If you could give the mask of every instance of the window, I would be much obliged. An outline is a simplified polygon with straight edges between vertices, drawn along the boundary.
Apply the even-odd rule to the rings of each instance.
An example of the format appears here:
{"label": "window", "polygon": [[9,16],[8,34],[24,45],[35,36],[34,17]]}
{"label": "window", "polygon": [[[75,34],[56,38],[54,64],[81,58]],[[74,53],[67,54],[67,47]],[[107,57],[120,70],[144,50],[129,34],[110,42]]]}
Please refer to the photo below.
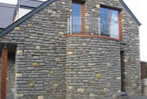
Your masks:
{"label": "window", "polygon": [[100,34],[104,36],[107,36],[115,38],[119,38],[119,11],[114,9],[104,8],[100,8]]}
{"label": "window", "polygon": [[72,4],[72,32],[75,33],[80,33],[84,32],[84,4],[81,2],[76,1],[78,2],[75,1],[77,0],[74,0]]}

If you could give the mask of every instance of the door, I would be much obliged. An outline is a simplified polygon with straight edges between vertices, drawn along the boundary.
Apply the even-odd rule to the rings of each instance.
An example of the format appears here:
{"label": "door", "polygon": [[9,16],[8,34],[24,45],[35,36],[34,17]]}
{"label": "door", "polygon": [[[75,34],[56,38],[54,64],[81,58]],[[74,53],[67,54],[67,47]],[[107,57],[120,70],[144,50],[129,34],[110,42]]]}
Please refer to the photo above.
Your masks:
{"label": "door", "polygon": [[121,60],[120,58],[121,62],[121,91],[124,92],[126,91],[125,86],[125,69],[124,56],[124,51],[122,51],[120,52],[120,56]]}

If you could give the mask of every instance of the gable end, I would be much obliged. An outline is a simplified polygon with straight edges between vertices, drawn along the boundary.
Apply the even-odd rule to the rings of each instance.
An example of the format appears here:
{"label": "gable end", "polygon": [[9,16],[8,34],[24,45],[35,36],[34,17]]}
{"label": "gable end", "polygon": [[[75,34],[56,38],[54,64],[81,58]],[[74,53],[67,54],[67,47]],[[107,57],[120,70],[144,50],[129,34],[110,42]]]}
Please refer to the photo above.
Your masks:
{"label": "gable end", "polygon": [[19,19],[15,22],[11,24],[3,30],[0,32],[0,38],[7,34],[8,32],[14,29],[14,28],[22,23],[28,19],[36,13],[38,12],[49,5],[55,1],[58,1],[56,0],[49,0],[45,2],[39,6],[35,9],[30,12],[21,18]]}
{"label": "gable end", "polygon": [[[15,22],[11,24],[3,30],[0,32],[0,37],[2,37],[8,33],[10,31],[14,29],[14,28],[22,23],[28,19],[36,13],[38,12],[47,6],[55,1],[58,1],[56,0],[49,0],[45,2],[36,8],[37,9],[32,10],[32,11],[21,18],[19,19]],[[127,11],[139,26],[141,25],[141,24],[137,18],[135,16],[124,2],[123,0],[120,0],[120,2],[122,5]]]}
{"label": "gable end", "polygon": [[132,12],[124,2],[123,0],[120,0],[120,2],[122,5],[130,15],[140,27],[141,23],[140,22]]}

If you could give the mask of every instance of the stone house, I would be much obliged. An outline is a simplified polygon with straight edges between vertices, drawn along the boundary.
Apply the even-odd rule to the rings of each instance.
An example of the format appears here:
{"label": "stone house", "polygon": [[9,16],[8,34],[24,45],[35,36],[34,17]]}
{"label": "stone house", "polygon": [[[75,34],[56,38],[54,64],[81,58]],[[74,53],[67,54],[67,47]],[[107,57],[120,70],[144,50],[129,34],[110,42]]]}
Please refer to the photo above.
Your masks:
{"label": "stone house", "polygon": [[140,23],[122,0],[49,0],[4,29],[0,34],[1,64],[1,98],[4,99],[9,97],[17,99],[105,99],[115,97],[118,93],[123,92],[127,93],[130,96],[134,96],[141,95],[140,57],[139,48],[139,33],[138,29],[141,24]]}

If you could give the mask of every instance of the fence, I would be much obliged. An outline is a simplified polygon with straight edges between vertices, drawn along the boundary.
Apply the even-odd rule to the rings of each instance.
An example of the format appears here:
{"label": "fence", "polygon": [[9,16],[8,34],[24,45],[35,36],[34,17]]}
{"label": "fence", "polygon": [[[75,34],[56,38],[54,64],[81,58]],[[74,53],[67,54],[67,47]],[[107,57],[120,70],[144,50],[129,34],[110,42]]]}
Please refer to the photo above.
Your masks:
{"label": "fence", "polygon": [[86,34],[92,33],[96,35],[99,35],[100,31],[99,26],[100,28],[100,19],[97,17],[85,17],[73,16],[69,16],[67,23],[67,32],[68,34],[77,33],[88,33]]}
{"label": "fence", "polygon": [[119,36],[119,26],[117,22],[118,21],[112,20],[110,20],[114,22],[113,23],[105,22],[107,23],[101,22],[101,21],[99,17],[85,16],[86,17],[74,16],[69,16],[67,19],[67,34],[70,35],[74,33],[78,34],[79,33],[84,33],[92,35],[100,35],[107,36],[115,38],[118,38]]}

